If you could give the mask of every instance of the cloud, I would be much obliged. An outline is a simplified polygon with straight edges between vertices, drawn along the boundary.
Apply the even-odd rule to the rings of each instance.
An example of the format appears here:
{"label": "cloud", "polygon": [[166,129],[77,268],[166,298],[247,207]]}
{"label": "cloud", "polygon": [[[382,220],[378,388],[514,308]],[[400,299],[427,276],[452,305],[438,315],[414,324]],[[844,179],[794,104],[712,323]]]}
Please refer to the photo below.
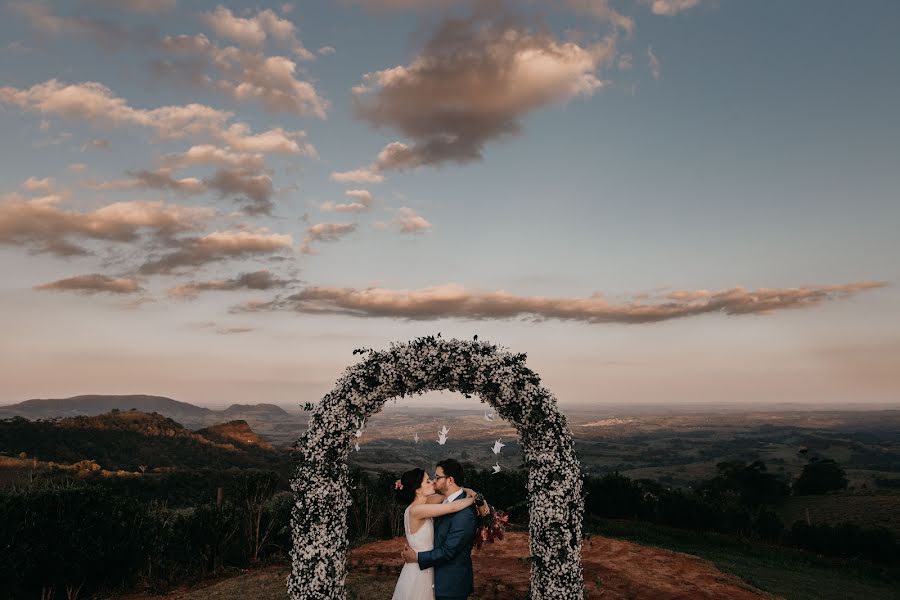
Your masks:
{"label": "cloud", "polygon": [[252,152],[315,155],[315,149],[305,143],[305,133],[301,131],[291,132],[278,128],[254,135],[246,122],[228,123],[234,114],[200,104],[165,106],[150,110],[133,108],[122,98],[116,96],[104,85],[94,82],[67,84],[52,79],[24,90],[8,86],[0,87],[0,105],[10,105],[45,116],[53,115],[102,127],[137,126],[151,129],[161,140],[170,140],[197,137],[217,140],[239,152]]}
{"label": "cloud", "polygon": [[146,13],[155,13],[168,11],[174,9],[177,5],[177,0],[104,0],[107,4],[135,12]]}
{"label": "cloud", "polygon": [[358,213],[368,211],[369,207],[363,204],[354,202],[355,203],[335,203],[328,201],[319,206],[323,212],[348,213]]}
{"label": "cloud", "polygon": [[503,291],[486,292],[469,290],[456,284],[451,284],[411,291],[376,288],[359,289],[328,287],[308,287],[295,294],[267,302],[254,301],[237,306],[232,310],[241,312],[285,310],[303,313],[336,314],[360,317],[380,317],[410,320],[431,320],[448,318],[480,320],[512,319],[573,321],[593,324],[608,323],[651,323],[707,314],[742,315],[755,314],[760,315],[788,309],[811,308],[827,302],[849,298],[861,292],[886,287],[886,282],[858,282],[843,285],[813,286],[792,288],[747,290],[739,287],[720,291],[683,292],[686,297],[662,297],[650,302],[630,301],[619,304],[611,304],[598,295],[585,298],[560,298],[516,296]]}
{"label": "cloud", "polygon": [[72,240],[98,240],[120,242],[136,241],[145,233],[165,241],[179,233],[200,230],[216,215],[214,209],[203,207],[186,207],[160,202],[136,201],[114,203],[89,212],[66,210],[58,206],[62,198],[56,195],[27,199],[12,194],[0,202],[0,244],[27,247],[31,253],[48,253],[64,256],[84,255],[91,253]]}
{"label": "cloud", "polygon": [[174,250],[158,258],[147,260],[139,269],[140,274],[170,274],[182,268],[196,268],[210,263],[233,259],[249,258],[254,256],[275,254],[290,249],[293,243],[292,237],[288,235],[270,233],[265,228],[255,231],[218,231],[199,237],[176,239],[170,245]]}
{"label": "cloud", "polygon": [[213,12],[202,14],[202,21],[221,37],[227,38],[242,44],[253,46],[260,46],[265,42],[266,34],[261,22],[255,19],[236,18],[229,9],[219,5]]}
{"label": "cloud", "polygon": [[620,13],[611,7],[608,0],[566,0],[566,4],[574,13],[594,17],[609,22],[615,27],[623,30],[630,35],[633,34],[635,27],[634,20]]}
{"label": "cloud", "polygon": [[195,298],[204,291],[268,290],[282,288],[291,284],[294,280],[285,280],[276,278],[272,273],[266,270],[261,270],[255,272],[243,273],[231,279],[194,282],[170,288],[167,292],[170,297],[182,299],[191,299]]}
{"label": "cloud", "polygon": [[316,252],[310,245],[315,242],[334,242],[347,235],[356,231],[357,227],[356,223],[319,223],[310,226],[307,230],[306,234],[300,248],[300,252],[304,254],[315,254]]}
{"label": "cloud", "polygon": [[165,190],[187,194],[198,194],[206,191],[207,187],[202,181],[196,178],[186,178],[178,179],[173,176],[171,169],[164,168],[156,171],[142,170],[126,171],[131,179],[114,180],[101,182],[89,181],[85,184],[88,188],[98,191],[123,191],[139,189],[154,189]]}
{"label": "cloud", "polygon": [[67,34],[83,36],[109,49],[116,49],[132,41],[136,38],[146,39],[149,34],[145,32],[130,31],[125,27],[118,23],[103,19],[97,19],[80,16],[60,16],[53,14],[50,7],[42,2],[20,0],[11,2],[7,5],[8,9],[27,20],[32,28],[38,33],[46,35],[56,35]]}
{"label": "cloud", "polygon": [[237,17],[229,9],[219,5],[213,12],[201,14],[201,20],[219,36],[236,42],[240,45],[256,48],[261,47],[270,36],[280,43],[288,45],[296,56],[308,61],[314,57],[312,53],[305,49],[298,39],[296,28],[292,22],[277,15],[274,11],[267,9],[258,12],[255,16],[248,18]]}
{"label": "cloud", "polygon": [[55,180],[51,176],[41,179],[31,176],[21,186],[26,192],[50,192],[53,188]]}
{"label": "cloud", "polygon": [[369,191],[361,189],[354,189],[352,190],[348,190],[344,193],[349,197],[352,198],[366,206],[371,206],[373,199],[372,195]]}
{"label": "cloud", "polygon": [[13,41],[8,43],[6,47],[7,50],[12,53],[22,53],[29,52],[30,48],[26,47],[19,41]]}
{"label": "cloud", "polygon": [[243,72],[238,84],[225,81],[219,82],[219,87],[238,100],[259,99],[266,108],[274,112],[281,111],[303,116],[314,116],[324,120],[329,103],[321,97],[311,83],[295,78],[296,64],[288,58],[277,56],[263,57],[247,57],[242,63]]}
{"label": "cloud", "polygon": [[268,174],[245,170],[218,169],[214,175],[204,181],[209,188],[215,190],[223,197],[238,195],[244,198],[248,201],[243,207],[244,212],[251,215],[270,215],[274,206],[271,199],[274,190],[272,179]]}
{"label": "cloud", "polygon": [[681,12],[689,10],[698,6],[702,0],[643,0],[644,4],[649,4],[651,8],[651,12],[656,15],[667,16],[673,16]]}
{"label": "cloud", "polygon": [[256,329],[252,327],[229,327],[227,328],[217,328],[216,333],[220,335],[229,335],[245,333],[251,332]]}
{"label": "cloud", "polygon": [[198,179],[193,177],[178,179],[174,178],[169,170],[165,169],[156,171],[142,170],[130,171],[126,172],[135,179],[123,183],[127,186],[131,183],[135,184],[127,189],[138,188],[147,188],[167,190],[178,192],[197,194],[206,191],[206,185]]}
{"label": "cloud", "polygon": [[111,147],[109,140],[101,139],[92,139],[82,145],[81,150],[83,152],[91,149],[108,151]]}
{"label": "cloud", "polygon": [[[546,5],[553,9],[564,10],[580,15],[587,16],[610,22],[614,26],[622,29],[629,33],[633,33],[634,27],[633,19],[623,15],[611,7],[608,0],[543,0],[542,4]],[[371,8],[397,10],[422,9],[445,9],[455,4],[467,4],[470,0],[341,0],[346,3],[359,4]]]}
{"label": "cloud", "polygon": [[373,167],[365,168],[341,172],[332,172],[329,179],[341,183],[380,183],[384,181],[385,177],[375,171]]}
{"label": "cloud", "polygon": [[328,56],[334,54],[337,50],[332,46],[324,46],[317,50],[318,54],[324,56]]}
{"label": "cloud", "polygon": [[264,165],[264,154],[258,153],[237,152],[209,144],[194,145],[183,153],[165,155],[162,160],[163,164],[173,169],[178,170],[200,165],[215,165],[240,169],[262,169]]}
{"label": "cloud", "polygon": [[67,168],[70,172],[75,173],[80,173],[86,171],[88,167],[88,165],[84,163],[70,163]]}
{"label": "cloud", "polygon": [[648,65],[650,69],[652,75],[655,80],[659,80],[661,74],[661,70],[660,63],[656,55],[652,52],[652,47],[648,46],[647,52],[648,58]]}
{"label": "cloud", "polygon": [[[285,56],[267,56],[260,51],[236,47],[219,47],[202,34],[192,35],[167,36],[161,40],[161,48],[171,54],[188,58],[186,62],[163,61],[156,64],[156,71],[162,74],[185,76],[194,83],[212,87],[238,101],[258,100],[270,111],[287,113],[324,119],[329,105],[310,82],[297,79],[297,63]],[[219,79],[215,79],[205,73],[203,69],[217,71],[223,76]]]}
{"label": "cloud", "polygon": [[99,274],[89,274],[59,280],[46,284],[35,286],[34,289],[48,291],[72,291],[84,294],[108,293],[113,294],[131,294],[143,291],[137,280],[129,278],[114,278]]}
{"label": "cloud", "polygon": [[269,174],[249,169],[234,169],[220,168],[211,176],[201,179],[191,177],[179,179],[173,176],[171,169],[166,167],[155,171],[145,170],[127,171],[131,179],[100,182],[88,182],[88,187],[100,191],[118,191],[138,189],[157,189],[192,195],[215,192],[223,198],[236,196],[245,201],[244,211],[248,214],[256,215],[263,214],[269,215],[274,207],[271,198],[274,192],[272,179]]}
{"label": "cloud", "polygon": [[427,220],[410,208],[406,207],[401,207],[394,218],[394,222],[399,225],[401,233],[421,233],[428,230],[433,226]]}
{"label": "cloud", "polygon": [[0,102],[45,115],[54,115],[104,126],[137,125],[152,128],[161,138],[172,139],[184,137],[187,132],[207,132],[221,129],[232,114],[198,104],[179,106],[167,106],[152,110],[137,109],[130,107],[124,99],[114,96],[109,88],[96,82],[68,85],[53,79],[22,90],[7,86],[0,87]]}
{"label": "cloud", "polygon": [[369,190],[349,190],[344,193],[355,201],[348,203],[338,203],[326,202],[321,205],[321,210],[326,212],[355,213],[364,212],[370,209],[373,199]]}
{"label": "cloud", "polygon": [[252,134],[248,125],[244,123],[235,123],[217,134],[218,138],[234,150],[241,152],[273,154],[304,155],[315,158],[319,155],[313,146],[305,141],[306,135],[304,131],[287,131],[279,127],[257,134]]}
{"label": "cloud", "polygon": [[364,75],[363,84],[353,89],[355,114],[375,126],[393,129],[412,139],[412,144],[394,142],[385,147],[374,162],[375,170],[404,169],[448,163],[464,163],[481,159],[484,145],[489,141],[518,134],[521,130],[520,119],[528,112],[577,97],[594,95],[603,85],[596,72],[615,58],[615,37],[584,47],[572,42],[560,42],[549,34],[524,30],[499,21],[484,23],[475,18],[463,20],[447,20],[431,38],[420,55],[409,66],[399,66]]}

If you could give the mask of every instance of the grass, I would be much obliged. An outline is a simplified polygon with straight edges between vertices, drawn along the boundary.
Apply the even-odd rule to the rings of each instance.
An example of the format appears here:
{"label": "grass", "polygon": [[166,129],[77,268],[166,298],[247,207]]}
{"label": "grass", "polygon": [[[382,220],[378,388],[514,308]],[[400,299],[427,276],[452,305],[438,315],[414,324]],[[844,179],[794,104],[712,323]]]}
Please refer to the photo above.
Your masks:
{"label": "grass", "polygon": [[900,600],[900,568],[885,568],[863,561],[824,558],[804,551],[745,540],[720,534],[688,531],[639,522],[588,518],[585,522],[585,531],[592,533],[691,554],[710,561],[723,571],[736,575],[754,587],[790,600]]}
{"label": "grass", "polygon": [[900,536],[900,493],[863,495],[857,494],[839,494],[819,496],[792,496],[779,511],[779,515],[787,527],[799,520],[805,520],[808,509],[811,522],[837,524],[844,522],[851,522],[866,528],[884,527],[893,531],[895,535]]}

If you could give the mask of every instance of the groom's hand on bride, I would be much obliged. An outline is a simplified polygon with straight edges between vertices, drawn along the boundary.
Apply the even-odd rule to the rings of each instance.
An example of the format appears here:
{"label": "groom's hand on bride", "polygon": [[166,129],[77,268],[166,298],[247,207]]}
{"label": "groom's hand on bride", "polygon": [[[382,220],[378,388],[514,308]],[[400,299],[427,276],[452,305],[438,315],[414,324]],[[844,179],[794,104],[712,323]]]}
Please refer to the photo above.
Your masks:
{"label": "groom's hand on bride", "polygon": [[418,561],[417,552],[413,550],[407,545],[401,553],[401,557],[403,558],[406,563],[417,563]]}

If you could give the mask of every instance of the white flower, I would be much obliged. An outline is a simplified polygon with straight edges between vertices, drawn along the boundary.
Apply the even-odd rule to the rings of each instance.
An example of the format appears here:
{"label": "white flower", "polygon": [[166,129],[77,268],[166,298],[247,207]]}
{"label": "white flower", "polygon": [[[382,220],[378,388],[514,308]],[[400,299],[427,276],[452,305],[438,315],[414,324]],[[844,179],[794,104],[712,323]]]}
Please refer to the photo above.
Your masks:
{"label": "white flower", "polygon": [[347,569],[347,510],[350,504],[347,458],[351,436],[359,439],[365,419],[380,410],[386,401],[400,394],[419,394],[434,390],[470,390],[506,418],[510,414],[521,414],[521,419],[511,419],[519,431],[523,454],[530,467],[528,483],[530,514],[531,551],[534,558],[532,577],[532,600],[583,599],[581,561],[582,479],[566,419],[558,413],[553,395],[535,383],[536,375],[524,366],[524,356],[511,354],[483,342],[421,338],[405,344],[392,343],[387,351],[366,351],[363,361],[347,369],[311,415],[309,428],[297,444],[301,466],[290,486],[297,496],[292,518],[293,533],[292,572],[287,583],[291,600],[344,600]]}

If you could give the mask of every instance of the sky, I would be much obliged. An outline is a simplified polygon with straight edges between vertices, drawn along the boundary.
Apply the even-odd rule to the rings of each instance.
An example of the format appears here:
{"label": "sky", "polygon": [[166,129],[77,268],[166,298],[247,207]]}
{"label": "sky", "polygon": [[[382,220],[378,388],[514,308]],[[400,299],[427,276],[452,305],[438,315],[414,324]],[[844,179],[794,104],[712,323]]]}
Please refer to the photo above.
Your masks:
{"label": "sky", "polygon": [[562,405],[735,403],[900,404],[900,235],[900,35],[900,4],[894,1],[533,0],[510,2],[447,0],[357,0],[241,3],[195,0],[17,0],[0,4],[0,404],[82,394],[158,394],[201,405],[268,402],[294,407],[325,395],[361,347],[382,348],[423,335],[487,340],[521,353]]}

